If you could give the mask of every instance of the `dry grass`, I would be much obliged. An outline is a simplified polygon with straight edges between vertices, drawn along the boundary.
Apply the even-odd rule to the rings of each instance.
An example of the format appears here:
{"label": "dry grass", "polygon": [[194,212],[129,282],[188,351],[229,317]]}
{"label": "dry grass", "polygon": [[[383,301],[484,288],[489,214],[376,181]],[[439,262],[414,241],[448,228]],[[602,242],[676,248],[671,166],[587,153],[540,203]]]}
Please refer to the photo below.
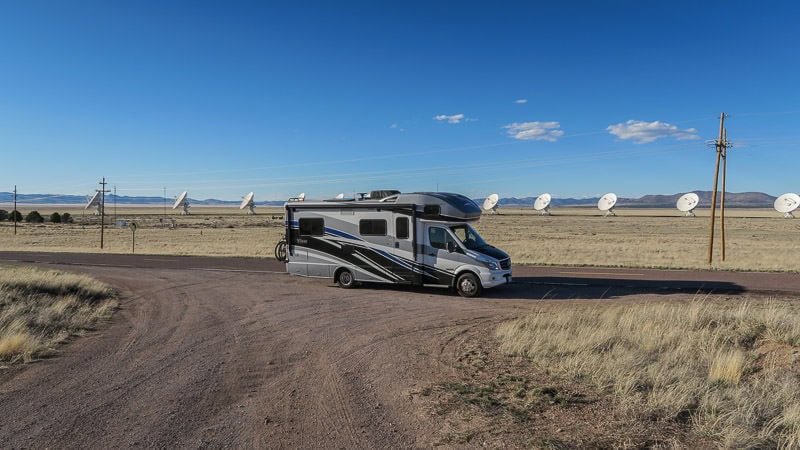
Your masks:
{"label": "dry grass", "polygon": [[[515,263],[543,265],[572,265],[672,268],[710,268],[706,262],[708,239],[708,210],[699,210],[696,218],[685,218],[675,209],[618,209],[618,216],[604,218],[593,208],[557,208],[552,216],[539,216],[529,209],[503,209],[500,215],[485,215],[475,226],[490,243],[509,252]],[[235,208],[194,207],[190,216],[167,215],[167,223],[175,222],[175,228],[162,228],[162,209],[157,207],[119,208],[117,218],[137,222],[136,252],[145,254],[270,257],[283,232],[282,207],[258,208],[256,216],[248,216]],[[800,235],[800,221],[783,219],[771,209],[730,209],[726,216],[727,261],[720,262],[719,244],[715,245],[714,270],[800,271],[800,258],[796,257]],[[9,222],[0,223],[0,247],[7,250],[77,252],[99,252],[100,227],[98,218],[78,209],[69,211],[77,222],[71,225],[22,225],[14,237]],[[104,253],[131,253],[131,232],[126,228],[106,228]],[[56,210],[63,213],[64,208],[40,207],[39,211],[46,216]]]}
{"label": "dry grass", "polygon": [[74,335],[79,335],[91,329],[100,321],[109,318],[117,306],[112,288],[87,276],[55,271],[46,271],[29,268],[18,268],[0,267],[0,364],[23,361],[27,362],[50,353],[55,345]]}
{"label": "dry grass", "polygon": [[503,352],[528,356],[532,364],[561,380],[587,386],[613,396],[616,414],[684,424],[726,447],[792,447],[800,443],[800,368],[796,362],[800,349],[800,321],[795,304],[773,300],[733,304],[696,300],[686,304],[649,303],[607,306],[601,305],[580,305],[543,307],[524,318],[503,324],[497,330]]}

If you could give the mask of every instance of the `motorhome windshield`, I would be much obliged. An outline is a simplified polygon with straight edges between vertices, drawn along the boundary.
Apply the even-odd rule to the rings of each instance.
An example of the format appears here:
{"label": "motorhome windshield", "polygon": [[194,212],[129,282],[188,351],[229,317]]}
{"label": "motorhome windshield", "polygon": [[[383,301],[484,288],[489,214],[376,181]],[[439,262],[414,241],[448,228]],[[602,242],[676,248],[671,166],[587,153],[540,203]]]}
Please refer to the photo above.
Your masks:
{"label": "motorhome windshield", "polygon": [[453,233],[463,244],[467,249],[476,250],[487,246],[488,245],[478,233],[470,226],[466,224],[451,226],[450,228]]}

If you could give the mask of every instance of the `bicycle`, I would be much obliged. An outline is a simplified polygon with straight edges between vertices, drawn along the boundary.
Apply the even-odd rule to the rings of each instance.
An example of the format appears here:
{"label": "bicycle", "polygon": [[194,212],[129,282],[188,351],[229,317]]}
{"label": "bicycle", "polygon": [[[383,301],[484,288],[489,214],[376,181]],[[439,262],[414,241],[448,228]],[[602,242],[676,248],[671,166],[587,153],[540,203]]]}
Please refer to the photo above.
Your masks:
{"label": "bicycle", "polygon": [[287,260],[287,247],[286,236],[287,235],[283,234],[280,241],[276,245],[274,251],[275,258],[279,261],[286,262]]}

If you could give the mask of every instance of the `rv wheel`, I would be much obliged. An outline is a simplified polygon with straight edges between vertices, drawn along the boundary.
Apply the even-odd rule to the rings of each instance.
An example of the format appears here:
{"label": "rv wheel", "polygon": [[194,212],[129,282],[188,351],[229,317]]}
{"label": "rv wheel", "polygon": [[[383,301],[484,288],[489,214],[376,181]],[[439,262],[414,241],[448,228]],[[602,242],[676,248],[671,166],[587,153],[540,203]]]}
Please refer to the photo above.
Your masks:
{"label": "rv wheel", "polygon": [[456,287],[459,294],[463,297],[470,298],[479,296],[481,292],[482,288],[477,276],[472,273],[467,272],[459,276],[457,280]]}
{"label": "rv wheel", "polygon": [[344,269],[338,273],[337,282],[340,287],[347,289],[354,287],[356,283],[353,275],[348,269]]}

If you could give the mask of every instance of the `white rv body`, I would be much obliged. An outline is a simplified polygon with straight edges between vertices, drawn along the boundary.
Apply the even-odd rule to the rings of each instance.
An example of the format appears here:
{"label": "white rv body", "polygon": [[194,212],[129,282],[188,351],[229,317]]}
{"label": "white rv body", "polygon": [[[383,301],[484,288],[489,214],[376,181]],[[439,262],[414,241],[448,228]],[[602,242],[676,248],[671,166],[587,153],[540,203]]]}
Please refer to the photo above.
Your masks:
{"label": "white rv body", "polygon": [[473,201],[462,195],[447,193],[423,193],[403,194],[398,193],[378,199],[345,200],[286,202],[287,270],[290,274],[312,277],[331,278],[346,288],[357,282],[369,282],[456,287],[460,294],[469,297],[479,295],[482,289],[509,283],[512,275],[511,262],[506,253],[485,243],[480,236],[469,224],[480,218],[481,210]]}

